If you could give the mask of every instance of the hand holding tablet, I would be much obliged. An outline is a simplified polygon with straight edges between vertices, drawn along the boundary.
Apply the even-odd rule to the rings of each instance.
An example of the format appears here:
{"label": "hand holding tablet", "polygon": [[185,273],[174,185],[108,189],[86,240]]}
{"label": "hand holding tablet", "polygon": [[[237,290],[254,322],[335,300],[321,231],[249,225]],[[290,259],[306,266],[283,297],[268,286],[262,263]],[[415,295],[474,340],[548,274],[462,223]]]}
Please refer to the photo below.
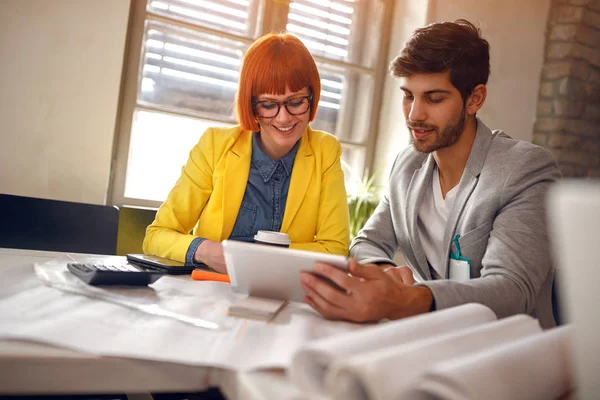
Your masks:
{"label": "hand holding tablet", "polygon": [[231,280],[231,287],[234,292],[246,294],[252,296],[283,300],[302,301],[304,294],[300,281],[300,273],[304,271],[314,273],[314,262],[324,262],[346,271],[348,267],[348,260],[344,256],[300,250],[291,249],[284,247],[254,243],[226,240],[222,242],[227,270]]}

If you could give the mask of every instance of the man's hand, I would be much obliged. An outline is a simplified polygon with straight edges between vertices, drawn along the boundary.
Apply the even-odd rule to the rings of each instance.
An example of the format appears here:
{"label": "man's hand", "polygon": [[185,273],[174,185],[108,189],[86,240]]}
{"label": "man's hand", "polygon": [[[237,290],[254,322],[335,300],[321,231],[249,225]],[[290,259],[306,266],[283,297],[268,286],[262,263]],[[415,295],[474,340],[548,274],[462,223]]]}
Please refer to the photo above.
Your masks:
{"label": "man's hand", "polygon": [[227,272],[224,257],[222,243],[220,242],[210,240],[206,239],[197,248],[194,254],[194,261],[206,264],[208,266],[218,272],[226,274]]}
{"label": "man's hand", "polygon": [[301,273],[302,286],[306,294],[304,301],[328,319],[353,321],[358,322],[378,321],[385,318],[398,319],[428,312],[434,299],[431,292],[427,287],[415,287],[412,273],[408,267],[390,268],[385,271],[379,266],[371,264],[367,265],[358,264],[355,260],[349,259],[349,271],[352,276],[328,264],[315,263],[315,272],[332,281],[346,291],[339,290],[309,273]]}
{"label": "man's hand", "polygon": [[391,276],[394,281],[405,284],[413,286],[416,281],[413,274],[411,269],[407,266],[396,267],[390,264],[389,267],[383,269],[384,272]]}

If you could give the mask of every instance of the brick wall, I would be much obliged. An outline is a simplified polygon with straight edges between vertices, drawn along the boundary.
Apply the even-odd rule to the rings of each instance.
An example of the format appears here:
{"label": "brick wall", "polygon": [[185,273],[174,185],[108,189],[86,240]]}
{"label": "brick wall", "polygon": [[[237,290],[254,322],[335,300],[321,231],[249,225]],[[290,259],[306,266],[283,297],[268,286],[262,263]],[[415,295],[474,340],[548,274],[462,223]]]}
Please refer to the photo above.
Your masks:
{"label": "brick wall", "polygon": [[600,0],[552,0],[546,35],[545,60],[542,73],[536,123],[534,127],[533,142],[550,150],[556,157],[565,177],[600,177]]}

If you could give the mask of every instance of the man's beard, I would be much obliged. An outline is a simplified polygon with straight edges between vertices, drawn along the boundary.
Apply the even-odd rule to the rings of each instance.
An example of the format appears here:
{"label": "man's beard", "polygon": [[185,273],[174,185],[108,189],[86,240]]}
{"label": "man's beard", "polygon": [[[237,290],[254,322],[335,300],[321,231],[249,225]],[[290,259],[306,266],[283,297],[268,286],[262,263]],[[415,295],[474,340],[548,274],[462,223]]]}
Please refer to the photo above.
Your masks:
{"label": "man's beard", "polygon": [[407,127],[410,129],[423,129],[428,130],[433,129],[434,131],[428,135],[428,138],[433,134],[437,135],[433,143],[429,143],[415,139],[414,135],[411,132],[411,142],[416,151],[423,153],[429,153],[452,145],[458,141],[465,127],[466,115],[466,109],[464,105],[461,112],[457,118],[448,123],[442,132],[439,132],[438,126],[419,123],[413,123],[407,122]]}

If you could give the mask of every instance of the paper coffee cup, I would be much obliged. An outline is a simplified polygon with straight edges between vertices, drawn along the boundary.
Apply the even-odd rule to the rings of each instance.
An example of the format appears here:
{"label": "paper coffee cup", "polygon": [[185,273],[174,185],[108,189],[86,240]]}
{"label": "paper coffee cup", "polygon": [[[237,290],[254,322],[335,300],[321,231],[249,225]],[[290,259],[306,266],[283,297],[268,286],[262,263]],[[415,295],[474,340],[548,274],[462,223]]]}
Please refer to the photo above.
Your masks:
{"label": "paper coffee cup", "polygon": [[289,238],[288,234],[279,232],[269,231],[263,230],[259,230],[254,237],[255,242],[257,243],[276,246],[283,247],[287,247],[291,244],[291,240]]}

